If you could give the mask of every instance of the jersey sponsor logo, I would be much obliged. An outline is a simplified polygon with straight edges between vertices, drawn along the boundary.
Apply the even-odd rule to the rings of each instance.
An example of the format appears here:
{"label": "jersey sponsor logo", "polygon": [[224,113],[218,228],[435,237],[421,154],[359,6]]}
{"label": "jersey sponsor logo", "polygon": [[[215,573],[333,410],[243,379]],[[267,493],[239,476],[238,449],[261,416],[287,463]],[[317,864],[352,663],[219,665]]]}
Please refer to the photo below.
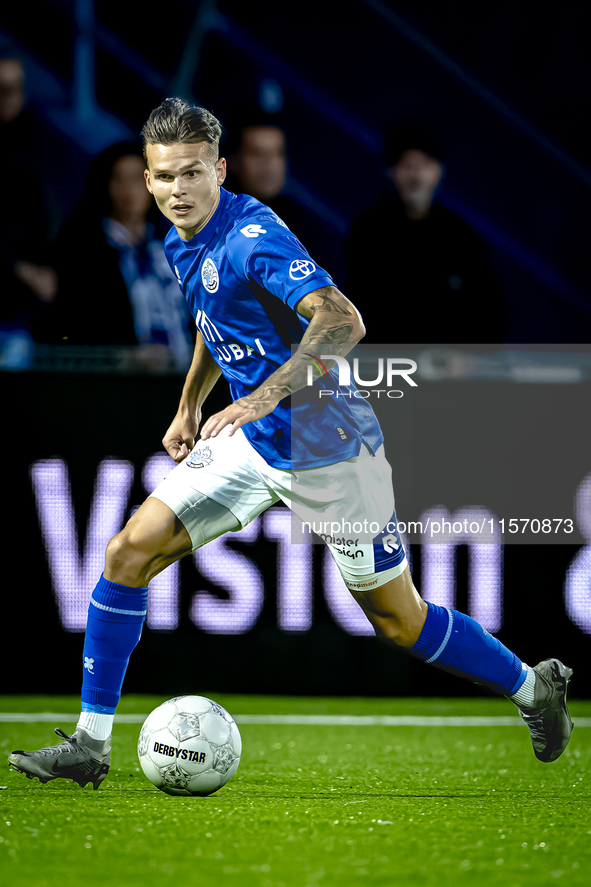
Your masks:
{"label": "jersey sponsor logo", "polygon": [[289,269],[289,276],[294,280],[303,280],[316,270],[314,263],[308,260],[293,260]]}
{"label": "jersey sponsor logo", "polygon": [[261,224],[248,224],[248,225],[240,229],[241,233],[248,238],[255,238],[262,234],[267,233],[266,229],[262,228]]}
{"label": "jersey sponsor logo", "polygon": [[219,346],[215,346],[215,350],[221,361],[230,362],[233,360],[240,360],[246,356],[250,356],[255,350],[249,345],[243,345],[239,343],[229,343]]}
{"label": "jersey sponsor logo", "polygon": [[196,327],[202,335],[205,340],[211,342],[219,341],[222,342],[223,338],[216,325],[206,313],[206,312],[199,309],[195,319]]}
{"label": "jersey sponsor logo", "polygon": [[202,468],[210,465],[213,461],[213,454],[209,446],[201,447],[192,452],[186,460],[186,465],[191,468],[196,469]]}
{"label": "jersey sponsor logo", "polygon": [[[228,362],[235,360],[241,360],[246,357],[250,357],[257,350],[252,346],[245,343],[229,343],[215,346],[215,351],[221,361]],[[256,338],[255,343],[260,354],[265,356],[266,352],[259,338]]]}
{"label": "jersey sponsor logo", "polygon": [[217,291],[219,286],[219,273],[217,268],[212,259],[209,256],[204,262],[201,271],[202,282],[205,288],[209,293],[213,293]]}

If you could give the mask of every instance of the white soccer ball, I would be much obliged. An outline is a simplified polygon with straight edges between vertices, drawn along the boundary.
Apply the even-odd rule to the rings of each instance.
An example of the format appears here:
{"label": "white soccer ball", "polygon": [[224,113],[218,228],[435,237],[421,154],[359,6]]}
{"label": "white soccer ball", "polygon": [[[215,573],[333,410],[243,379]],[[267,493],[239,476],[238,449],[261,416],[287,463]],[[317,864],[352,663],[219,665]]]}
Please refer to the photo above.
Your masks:
{"label": "white soccer ball", "polygon": [[239,764],[242,746],[240,733],[234,719],[224,708],[214,701],[201,696],[181,696],[168,700],[158,707],[148,716],[141,729],[138,744],[139,761],[146,777],[160,790],[171,795],[194,796],[206,796],[218,790],[234,776]]}

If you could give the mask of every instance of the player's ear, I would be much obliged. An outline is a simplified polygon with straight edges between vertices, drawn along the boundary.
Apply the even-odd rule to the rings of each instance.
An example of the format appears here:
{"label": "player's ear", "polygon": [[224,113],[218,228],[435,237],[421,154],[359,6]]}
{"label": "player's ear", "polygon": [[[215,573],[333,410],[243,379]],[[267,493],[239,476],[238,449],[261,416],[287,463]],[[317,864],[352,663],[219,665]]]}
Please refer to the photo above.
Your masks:
{"label": "player's ear", "polygon": [[227,172],[226,164],[226,160],[223,156],[216,161],[216,166],[217,182],[218,186],[221,186],[225,180]]}
{"label": "player's ear", "polygon": [[148,169],[144,169],[144,176],[147,189],[149,193],[153,195],[153,191],[150,180],[150,174]]}

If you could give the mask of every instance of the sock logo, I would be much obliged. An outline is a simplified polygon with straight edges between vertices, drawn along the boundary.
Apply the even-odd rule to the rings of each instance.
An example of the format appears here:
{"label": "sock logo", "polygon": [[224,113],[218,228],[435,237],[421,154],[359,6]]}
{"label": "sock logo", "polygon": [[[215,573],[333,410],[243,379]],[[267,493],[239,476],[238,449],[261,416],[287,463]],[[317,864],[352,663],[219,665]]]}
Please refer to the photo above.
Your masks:
{"label": "sock logo", "polygon": [[84,657],[84,669],[88,670],[90,674],[94,674],[94,658]]}

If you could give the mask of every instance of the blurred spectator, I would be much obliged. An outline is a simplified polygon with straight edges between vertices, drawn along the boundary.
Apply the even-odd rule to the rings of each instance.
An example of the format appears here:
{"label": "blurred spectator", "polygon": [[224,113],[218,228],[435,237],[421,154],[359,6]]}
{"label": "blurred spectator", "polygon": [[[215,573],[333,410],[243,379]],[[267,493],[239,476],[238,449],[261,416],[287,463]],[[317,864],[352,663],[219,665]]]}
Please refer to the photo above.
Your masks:
{"label": "blurred spectator", "polygon": [[287,192],[289,185],[289,170],[287,138],[283,121],[280,115],[268,113],[256,107],[246,107],[230,116],[228,132],[221,146],[227,161],[228,175],[223,187],[235,193],[244,193],[254,197],[269,207],[282,219],[293,234],[302,242],[313,259],[334,276],[338,276],[341,259],[336,237],[317,216],[292,198]]}
{"label": "blurred spectator", "polygon": [[65,224],[55,243],[55,262],[58,273],[59,287],[49,339],[53,341],[78,345],[137,345],[136,358],[142,365],[156,370],[170,367],[185,368],[190,364],[193,350],[190,315],[177,281],[165,257],[162,237],[157,234],[158,215],[144,181],[144,164],[140,142],[131,141],[114,144],[93,160],[80,204]]}
{"label": "blurred spectator", "polygon": [[408,127],[391,132],[385,140],[385,160],[387,165],[388,187],[379,203],[354,221],[346,247],[348,285],[347,294],[360,310],[367,330],[363,343],[452,344],[503,343],[507,325],[505,301],[481,240],[465,221],[439,204],[435,198],[445,173],[442,148],[420,129]]}
{"label": "blurred spectator", "polygon": [[3,171],[3,191],[5,211],[0,216],[0,367],[11,369],[25,368],[31,364],[33,351],[32,336],[36,328],[43,323],[47,307],[56,297],[57,281],[55,272],[48,262],[49,218],[45,188],[39,160],[39,132],[34,114],[25,106],[25,74],[22,61],[11,52],[0,54],[0,164]]}

